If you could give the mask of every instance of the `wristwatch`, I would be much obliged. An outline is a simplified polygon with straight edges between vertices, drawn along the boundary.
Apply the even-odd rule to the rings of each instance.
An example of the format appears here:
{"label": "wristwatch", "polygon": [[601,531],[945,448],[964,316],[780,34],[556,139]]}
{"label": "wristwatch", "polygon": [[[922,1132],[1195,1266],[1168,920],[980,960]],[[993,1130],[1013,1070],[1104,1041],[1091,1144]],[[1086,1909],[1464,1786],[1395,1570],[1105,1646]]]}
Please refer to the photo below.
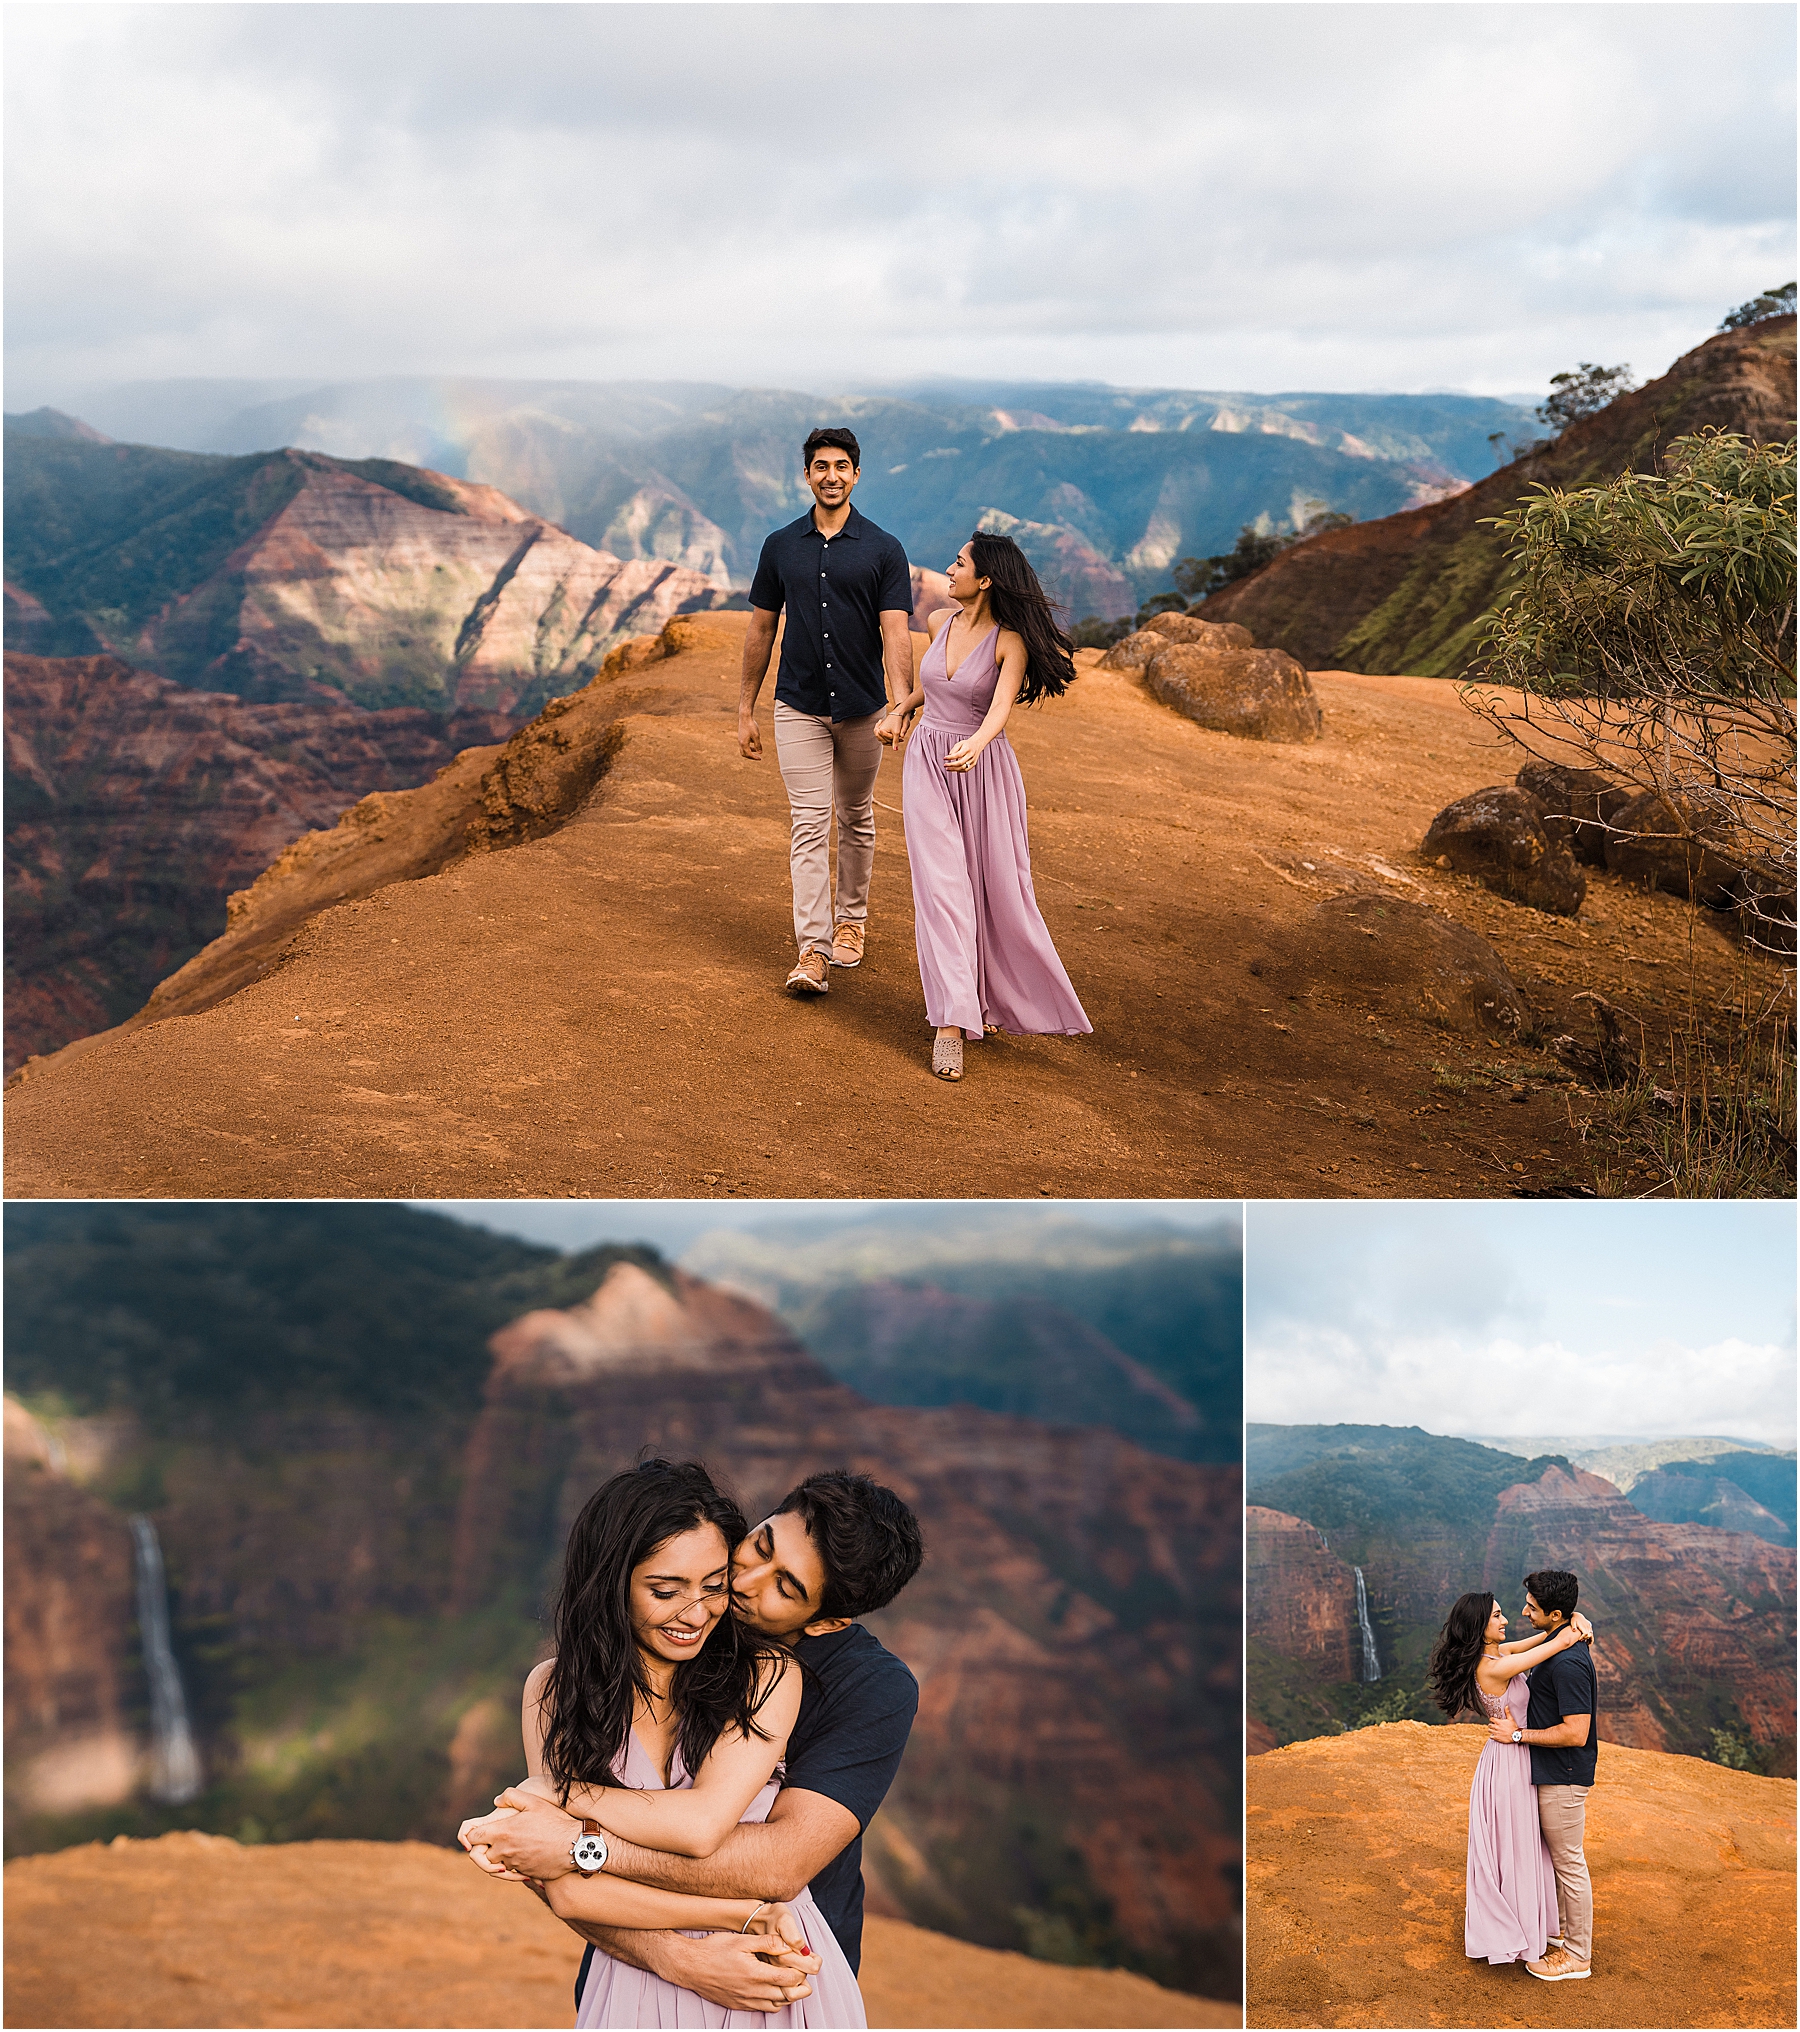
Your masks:
{"label": "wristwatch", "polygon": [[1521,1728],[1515,1728],[1512,1734],[1511,1740],[1514,1745],[1522,1745],[1525,1731]]}
{"label": "wristwatch", "polygon": [[572,1864],[583,1876],[591,1876],[603,1870],[608,1859],[609,1849],[603,1832],[596,1821],[584,1817],[581,1823],[582,1832],[572,1841],[570,1853]]}

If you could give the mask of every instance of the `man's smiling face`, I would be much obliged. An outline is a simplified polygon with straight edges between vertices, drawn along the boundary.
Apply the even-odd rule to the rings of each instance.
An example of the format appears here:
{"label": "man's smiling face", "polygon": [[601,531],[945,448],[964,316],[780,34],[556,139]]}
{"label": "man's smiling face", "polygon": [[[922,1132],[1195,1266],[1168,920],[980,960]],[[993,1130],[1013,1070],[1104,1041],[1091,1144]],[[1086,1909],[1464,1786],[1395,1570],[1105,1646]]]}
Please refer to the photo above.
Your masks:
{"label": "man's smiling face", "polygon": [[819,1619],[827,1578],[824,1564],[800,1515],[784,1512],[764,1519],[738,1544],[732,1560],[733,1608],[743,1621],[764,1636],[790,1643]]}

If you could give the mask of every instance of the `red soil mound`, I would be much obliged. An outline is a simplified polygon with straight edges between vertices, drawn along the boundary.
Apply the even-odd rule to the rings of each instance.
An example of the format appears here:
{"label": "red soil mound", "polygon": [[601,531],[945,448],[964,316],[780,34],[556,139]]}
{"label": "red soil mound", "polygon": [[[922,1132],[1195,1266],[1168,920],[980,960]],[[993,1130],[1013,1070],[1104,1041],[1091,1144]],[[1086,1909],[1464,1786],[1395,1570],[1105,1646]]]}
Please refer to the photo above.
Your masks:
{"label": "red soil mound", "polygon": [[[149,1842],[119,1841],[15,1860],[5,1867],[7,2026],[298,2026],[537,2027],[571,2023],[580,1943],[525,1890],[485,1880],[460,1853],[416,1843],[328,1842],[245,1848],[224,1838],[184,1832]],[[1220,2027],[1242,2022],[1238,2008],[1183,1996],[1123,1971],[1067,1968],[981,1948],[874,1915],[868,1919],[862,1980],[871,2026]]]}
{"label": "red soil mound", "polygon": [[1462,1932],[1469,1781],[1486,1732],[1405,1722],[1277,1748],[1247,1761],[1248,2023],[1278,2026],[1777,2026],[1795,2023],[1794,1781],[1751,1776],[1694,1759],[1604,1745],[1588,1812],[1587,1855],[1595,1893],[1594,1975],[1584,1983],[1540,1984],[1521,1968],[1495,1968],[1464,1956]]}

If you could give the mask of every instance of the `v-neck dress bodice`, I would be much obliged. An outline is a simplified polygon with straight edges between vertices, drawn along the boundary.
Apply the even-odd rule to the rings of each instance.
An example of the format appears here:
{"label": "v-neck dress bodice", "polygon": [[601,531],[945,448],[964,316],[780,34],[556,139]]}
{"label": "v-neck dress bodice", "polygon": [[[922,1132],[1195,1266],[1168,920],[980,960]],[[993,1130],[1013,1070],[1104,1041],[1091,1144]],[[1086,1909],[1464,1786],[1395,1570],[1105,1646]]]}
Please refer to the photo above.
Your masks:
{"label": "v-neck dress bodice", "polygon": [[[822,1968],[811,1977],[812,1995],[773,2013],[728,2010],[670,1982],[596,1950],[580,1997],[576,2027],[657,2027],[732,2028],[732,2032],[750,2032],[750,2028],[861,2028],[867,2024],[861,1992],[843,1952],[808,1889],[786,1901],[799,1922],[812,1951],[822,1957]],[[633,1731],[612,1770],[616,1783],[640,1791],[691,1789],[693,1779],[684,1766],[679,1748],[673,1750],[668,1784]],[[781,1789],[781,1766],[740,1816],[743,1824],[765,1821]]]}

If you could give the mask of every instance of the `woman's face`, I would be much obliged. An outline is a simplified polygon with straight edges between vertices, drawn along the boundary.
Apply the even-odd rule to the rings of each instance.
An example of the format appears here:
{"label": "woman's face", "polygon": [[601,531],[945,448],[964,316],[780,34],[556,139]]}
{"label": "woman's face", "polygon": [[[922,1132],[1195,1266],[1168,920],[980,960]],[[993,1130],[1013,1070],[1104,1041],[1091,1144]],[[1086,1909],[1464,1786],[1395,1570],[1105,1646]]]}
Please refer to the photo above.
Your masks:
{"label": "woman's face", "polygon": [[947,575],[951,597],[963,605],[971,604],[981,595],[985,583],[976,571],[972,561],[972,545],[966,542],[950,566]]}
{"label": "woman's face", "polygon": [[730,1548],[718,1527],[708,1524],[695,1527],[662,1543],[631,1571],[630,1614],[634,1638],[641,1651],[656,1659],[676,1664],[697,1654],[715,1624],[729,1607]]}
{"label": "woman's face", "polygon": [[1486,1625],[1485,1640],[1488,1644],[1497,1644],[1506,1640],[1507,1620],[1502,1607],[1495,1600]]}

